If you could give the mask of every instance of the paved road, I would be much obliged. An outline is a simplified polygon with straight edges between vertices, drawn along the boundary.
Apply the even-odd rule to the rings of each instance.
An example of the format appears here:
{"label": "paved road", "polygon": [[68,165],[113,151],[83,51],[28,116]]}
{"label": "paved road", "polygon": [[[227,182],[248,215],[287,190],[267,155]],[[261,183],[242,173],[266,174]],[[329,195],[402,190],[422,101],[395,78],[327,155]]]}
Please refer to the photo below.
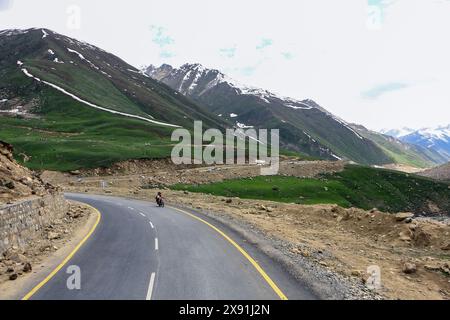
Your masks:
{"label": "paved road", "polygon": [[[94,233],[62,270],[31,297],[36,300],[108,299],[159,300],[198,300],[234,299],[267,300],[280,299],[280,294],[274,290],[273,283],[290,299],[314,299],[313,293],[302,286],[278,265],[225,226],[201,217],[218,228],[231,238],[250,255],[273,282],[272,285],[240,250],[210,226],[189,215],[171,208],[157,208],[153,203],[114,197],[68,194],[67,198],[86,203],[98,209],[102,215],[101,221]],[[66,285],[68,277],[67,267],[72,265],[79,266],[81,271],[81,290],[69,290]]]}

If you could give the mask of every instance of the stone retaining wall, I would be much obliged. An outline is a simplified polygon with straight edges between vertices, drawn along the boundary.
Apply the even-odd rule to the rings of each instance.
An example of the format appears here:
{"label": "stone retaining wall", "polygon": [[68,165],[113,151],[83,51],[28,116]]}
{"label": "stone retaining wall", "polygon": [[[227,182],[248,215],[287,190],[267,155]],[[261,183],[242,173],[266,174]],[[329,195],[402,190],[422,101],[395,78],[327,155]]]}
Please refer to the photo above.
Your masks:
{"label": "stone retaining wall", "polygon": [[0,254],[12,246],[25,247],[27,243],[38,237],[42,229],[56,219],[61,219],[66,215],[68,208],[67,202],[62,194],[50,195],[42,197],[38,197],[8,205],[0,206]]}

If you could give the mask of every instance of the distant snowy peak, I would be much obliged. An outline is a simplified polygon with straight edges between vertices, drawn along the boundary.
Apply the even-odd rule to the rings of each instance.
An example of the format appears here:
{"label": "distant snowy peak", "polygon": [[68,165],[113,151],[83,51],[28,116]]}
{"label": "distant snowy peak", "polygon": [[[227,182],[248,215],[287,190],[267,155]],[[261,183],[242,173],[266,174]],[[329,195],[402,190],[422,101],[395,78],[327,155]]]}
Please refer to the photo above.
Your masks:
{"label": "distant snowy peak", "polygon": [[406,128],[394,130],[386,130],[382,133],[389,135],[394,136],[403,141],[411,144],[418,145],[422,147],[436,151],[448,160],[450,160],[450,125],[446,126],[442,126],[435,128],[424,128],[416,130]]}
{"label": "distant snowy peak", "polygon": [[400,129],[384,129],[380,131],[383,134],[392,136],[397,138],[401,138],[406,137],[410,135],[418,135],[429,138],[442,139],[447,140],[450,135],[450,125],[446,126],[442,126],[435,128],[431,128],[413,129],[405,127]]}
{"label": "distant snowy peak", "polygon": [[404,128],[396,129],[382,129],[380,132],[380,133],[397,138],[399,138],[405,136],[414,132],[416,130],[406,127],[402,127]]}
{"label": "distant snowy peak", "polygon": [[416,133],[421,135],[425,137],[437,139],[444,140],[450,143],[450,125],[446,126],[443,126],[435,128],[426,128],[417,130]]}

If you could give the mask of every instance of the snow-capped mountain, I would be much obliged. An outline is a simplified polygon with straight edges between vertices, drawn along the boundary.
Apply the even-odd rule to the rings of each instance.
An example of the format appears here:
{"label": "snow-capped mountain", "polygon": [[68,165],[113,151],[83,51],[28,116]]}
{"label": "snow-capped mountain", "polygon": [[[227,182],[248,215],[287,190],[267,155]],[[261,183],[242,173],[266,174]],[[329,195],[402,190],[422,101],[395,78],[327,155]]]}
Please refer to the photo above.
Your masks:
{"label": "snow-capped mountain", "polygon": [[398,129],[383,129],[379,132],[381,133],[395,138],[399,138],[407,135],[415,131],[416,130],[411,128],[405,127]]}
{"label": "snow-capped mountain", "polygon": [[418,145],[434,150],[438,152],[449,160],[450,160],[450,125],[445,127],[421,129],[400,138],[403,141]]}
{"label": "snow-capped mountain", "polygon": [[282,97],[260,88],[245,85],[236,80],[229,77],[217,70],[213,69],[208,69],[200,64],[186,64],[177,69],[164,63],[159,69],[152,66],[146,67],[146,73],[153,78],[166,83],[172,86],[176,83],[176,88],[178,92],[188,96],[202,96],[208,94],[208,92],[222,85],[228,86],[234,90],[237,95],[246,95],[258,97],[266,103],[270,103],[269,99],[280,99],[285,101],[285,107],[296,109],[304,109],[321,108],[317,105],[313,106],[308,104],[309,100],[302,101],[286,97]]}
{"label": "snow-capped mountain", "polygon": [[401,140],[408,143],[417,145],[437,152],[447,159],[447,161],[450,160],[450,125],[433,128],[424,128],[416,130],[407,129],[395,130],[386,131],[385,134],[398,137]]}
{"label": "snow-capped mountain", "polygon": [[209,69],[199,64],[186,64],[177,69],[165,64],[160,67],[149,66],[143,70],[151,77],[162,82],[186,96],[201,104],[214,114],[238,125],[253,126],[257,128],[275,128],[280,129],[281,143],[284,148],[298,151],[313,156],[335,159],[343,158],[366,164],[382,164],[394,162],[374,143],[361,135],[343,120],[327,111],[312,100],[301,100],[277,95],[267,90],[245,85],[214,69]]}

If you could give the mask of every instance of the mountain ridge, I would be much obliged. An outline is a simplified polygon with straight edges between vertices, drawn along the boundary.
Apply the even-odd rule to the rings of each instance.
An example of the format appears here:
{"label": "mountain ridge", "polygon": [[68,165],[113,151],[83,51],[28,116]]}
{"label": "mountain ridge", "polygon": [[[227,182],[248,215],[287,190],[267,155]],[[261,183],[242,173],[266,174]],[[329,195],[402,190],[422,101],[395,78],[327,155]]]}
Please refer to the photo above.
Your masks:
{"label": "mountain ridge", "polygon": [[446,162],[446,158],[434,150],[425,148],[421,146],[402,141],[401,139],[385,134],[370,130],[361,125],[352,124],[352,127],[365,137],[375,142],[398,163],[413,166],[419,168],[429,168]]}
{"label": "mountain ridge", "polygon": [[[372,164],[381,165],[396,162],[396,157],[392,153],[369,137],[362,134],[350,124],[330,112],[310,99],[299,100],[274,94],[267,90],[245,85],[227,76],[216,69],[209,69],[198,63],[192,64],[187,63],[177,69],[165,63],[159,67],[151,65],[142,69],[146,74],[204,105],[213,113],[242,125],[247,125],[259,127],[271,124],[283,130],[282,141],[286,147],[310,154],[317,155],[330,159],[339,159],[343,158],[364,164]],[[416,149],[412,154],[413,162],[425,167],[435,165],[434,159],[414,154],[422,151]],[[321,153],[317,154],[311,144],[316,143]],[[390,148],[400,152],[404,152],[397,148]],[[299,147],[295,148],[297,139]]]}
{"label": "mountain ridge", "polygon": [[41,28],[33,28],[24,30],[0,30],[0,138],[14,145],[16,159],[30,168],[38,170],[45,169],[64,171],[108,166],[115,162],[131,159],[169,158],[173,144],[170,138],[175,125],[191,129],[195,120],[200,120],[208,127],[223,129],[231,126],[226,121],[210,113],[206,109],[167,86],[152,79],[118,57],[90,44]]}
{"label": "mountain ridge", "polygon": [[0,51],[0,65],[11,72],[16,72],[10,68],[14,65],[29,77],[41,80],[47,84],[52,84],[57,91],[62,89],[83,100],[106,109],[142,117],[159,122],[184,126],[189,125],[195,120],[200,119],[210,124],[214,123],[223,127],[223,121],[213,116],[209,117],[208,112],[196,104],[180,96],[169,88],[161,85],[121,59],[95,46],[57,33],[48,29],[31,28],[24,30],[6,30],[0,31],[0,38],[4,49]]}
{"label": "mountain ridge", "polygon": [[[205,128],[248,128],[281,129],[281,148],[318,158],[333,160],[348,159],[362,164],[381,165],[396,161],[376,143],[362,134],[348,123],[328,111],[310,99],[300,100],[276,95],[267,90],[244,85],[230,78],[218,70],[208,69],[199,64],[185,64],[179,70],[167,65],[146,68],[146,72],[138,69],[100,48],[57,33],[48,29],[34,28],[23,30],[0,30],[0,116],[2,137],[6,135],[20,153],[32,155],[30,164],[35,169],[40,169],[45,161],[38,159],[47,155],[36,151],[53,148],[61,153],[52,156],[56,167],[70,168],[82,166],[78,155],[88,153],[86,160],[96,158],[89,166],[108,163],[114,160],[122,160],[128,156],[136,158],[169,155],[170,129],[176,127],[192,128],[194,121],[202,120]],[[83,136],[89,132],[89,141],[98,141],[104,148],[110,159],[102,160],[92,144],[82,150],[71,150],[70,138],[80,144]],[[51,141],[54,137],[39,137],[49,131],[55,136],[55,145],[43,146],[41,140],[31,141],[26,130],[34,131],[37,138]],[[148,151],[149,140],[161,139],[166,148],[163,152],[156,147]],[[71,166],[63,163],[66,155],[70,156]],[[124,145],[111,145],[114,139]],[[117,149],[123,149],[118,155],[112,152]]]}
{"label": "mountain ridge", "polygon": [[444,162],[450,161],[450,125],[445,126],[441,126],[433,128],[429,128],[413,129],[407,128],[386,130],[382,130],[384,134],[392,136],[401,140],[401,141],[419,146],[428,150],[431,150],[440,154],[445,160]]}

